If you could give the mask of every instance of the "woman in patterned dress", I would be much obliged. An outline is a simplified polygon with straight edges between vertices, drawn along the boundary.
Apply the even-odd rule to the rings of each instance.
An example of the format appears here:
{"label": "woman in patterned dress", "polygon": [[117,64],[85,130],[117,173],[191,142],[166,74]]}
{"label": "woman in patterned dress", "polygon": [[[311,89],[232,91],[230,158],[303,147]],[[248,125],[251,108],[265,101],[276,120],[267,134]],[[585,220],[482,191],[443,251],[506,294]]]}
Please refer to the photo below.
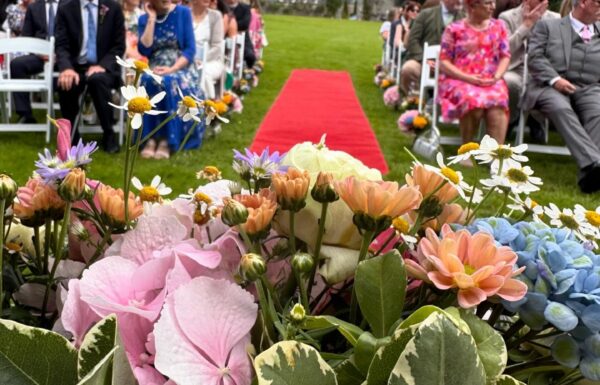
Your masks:
{"label": "woman in patterned dress", "polygon": [[502,76],[507,69],[510,57],[508,34],[503,21],[491,18],[495,8],[495,0],[467,0],[467,18],[450,24],[444,31],[441,43],[440,62],[439,97],[442,109],[442,116],[448,120],[458,119],[463,143],[471,142],[481,119],[485,119],[487,133],[500,143],[504,143],[508,122],[508,90]]}
{"label": "woman in patterned dress", "polygon": [[[150,0],[145,3],[145,14],[140,17],[138,26],[140,37],[138,45],[139,52],[148,58],[150,67],[154,73],[163,77],[162,85],[157,84],[149,75],[143,75],[141,83],[146,89],[148,95],[152,96],[162,91],[166,92],[165,98],[157,105],[156,110],[167,111],[167,114],[152,116],[145,114],[143,122],[143,135],[147,135],[165,118],[177,110],[180,99],[178,87],[184,96],[191,94],[199,98],[202,97],[199,85],[199,75],[194,64],[195,44],[191,13],[190,9],[186,6],[172,4],[170,0]],[[142,153],[142,157],[152,157],[162,159],[169,157],[169,148],[176,151],[193,125],[193,120],[184,123],[179,117],[170,121],[156,133],[154,138],[148,141]],[[201,143],[201,136],[204,130],[204,122],[197,125],[185,145],[186,149],[197,148]]]}

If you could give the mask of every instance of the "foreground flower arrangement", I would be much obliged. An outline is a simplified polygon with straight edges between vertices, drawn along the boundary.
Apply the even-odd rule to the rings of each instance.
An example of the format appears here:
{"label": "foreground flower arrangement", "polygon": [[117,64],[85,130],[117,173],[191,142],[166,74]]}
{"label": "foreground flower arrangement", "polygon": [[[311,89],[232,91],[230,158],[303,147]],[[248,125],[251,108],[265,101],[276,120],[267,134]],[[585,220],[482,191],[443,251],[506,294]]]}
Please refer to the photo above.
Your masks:
{"label": "foreground flower arrangement", "polygon": [[[96,146],[82,144],[69,148],[61,138],[56,156],[47,149],[36,163],[37,170],[25,186],[19,187],[7,175],[0,175],[1,243],[4,268],[0,328],[0,350],[10,371],[44,384],[298,384],[573,384],[585,379],[600,382],[600,256],[595,253],[600,235],[600,209],[542,207],[529,198],[543,183],[525,163],[524,148],[499,145],[490,138],[461,147],[458,155],[445,160],[440,153],[435,166],[414,162],[404,184],[382,180],[381,174],[346,154],[328,149],[324,142],[296,144],[287,154],[235,150],[233,167],[240,180],[225,181],[216,167],[207,166],[196,174],[205,183],[176,198],[160,176],[149,182],[130,177],[134,191],[124,191],[87,178],[85,167],[90,163]],[[485,176],[470,183],[452,166],[470,158]],[[491,196],[498,195],[505,204],[489,204]],[[480,212],[496,211],[493,217],[481,217]]]}

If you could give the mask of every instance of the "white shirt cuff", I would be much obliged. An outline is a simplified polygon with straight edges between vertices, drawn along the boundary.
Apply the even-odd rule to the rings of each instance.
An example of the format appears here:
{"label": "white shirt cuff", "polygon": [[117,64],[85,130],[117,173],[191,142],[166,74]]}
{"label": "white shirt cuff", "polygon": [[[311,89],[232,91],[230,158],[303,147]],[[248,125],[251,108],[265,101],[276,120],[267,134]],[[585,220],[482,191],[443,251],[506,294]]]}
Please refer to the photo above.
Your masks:
{"label": "white shirt cuff", "polygon": [[559,80],[560,80],[560,78],[562,77],[558,76],[554,78],[549,81],[549,85],[552,86]]}

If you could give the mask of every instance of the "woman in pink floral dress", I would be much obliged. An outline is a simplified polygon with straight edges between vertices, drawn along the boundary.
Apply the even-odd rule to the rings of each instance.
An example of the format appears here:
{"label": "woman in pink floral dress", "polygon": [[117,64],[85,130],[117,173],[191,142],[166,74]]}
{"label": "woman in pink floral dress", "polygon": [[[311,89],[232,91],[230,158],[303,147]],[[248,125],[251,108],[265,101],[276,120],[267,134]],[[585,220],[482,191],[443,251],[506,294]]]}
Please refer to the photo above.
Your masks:
{"label": "woman in pink floral dress", "polygon": [[467,17],[448,26],[442,35],[440,59],[439,97],[442,109],[442,116],[448,120],[459,119],[462,139],[464,143],[470,142],[482,118],[485,118],[487,133],[500,143],[504,143],[508,122],[508,89],[502,77],[509,64],[510,54],[507,30],[503,22],[491,18],[495,8],[495,0],[467,0]]}

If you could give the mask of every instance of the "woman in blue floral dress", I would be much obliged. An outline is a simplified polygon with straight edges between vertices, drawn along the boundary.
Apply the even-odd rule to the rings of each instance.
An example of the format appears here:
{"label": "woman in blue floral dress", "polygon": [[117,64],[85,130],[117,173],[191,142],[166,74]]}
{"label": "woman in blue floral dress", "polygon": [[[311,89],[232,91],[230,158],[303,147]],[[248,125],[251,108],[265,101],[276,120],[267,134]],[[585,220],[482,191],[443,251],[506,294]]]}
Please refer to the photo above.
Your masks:
{"label": "woman in blue floral dress", "polygon": [[[139,38],[138,48],[140,53],[148,58],[150,67],[154,73],[163,77],[162,84],[158,84],[148,75],[142,75],[141,83],[146,89],[148,95],[152,96],[162,91],[166,91],[166,97],[157,105],[156,110],[167,111],[167,114],[155,116],[144,115],[143,124],[143,135],[147,135],[170,114],[176,111],[180,100],[178,88],[182,90],[183,96],[191,94],[202,99],[199,83],[200,77],[194,65],[195,47],[191,13],[188,7],[172,4],[170,0],[148,0],[145,5],[146,14],[142,15],[139,20]],[[193,120],[184,123],[180,118],[174,118],[155,134],[154,138],[148,141],[142,153],[143,157],[169,158],[169,148],[176,151],[193,125]],[[197,125],[183,148],[189,149],[199,147],[201,143],[201,136],[204,130],[204,123]]]}

